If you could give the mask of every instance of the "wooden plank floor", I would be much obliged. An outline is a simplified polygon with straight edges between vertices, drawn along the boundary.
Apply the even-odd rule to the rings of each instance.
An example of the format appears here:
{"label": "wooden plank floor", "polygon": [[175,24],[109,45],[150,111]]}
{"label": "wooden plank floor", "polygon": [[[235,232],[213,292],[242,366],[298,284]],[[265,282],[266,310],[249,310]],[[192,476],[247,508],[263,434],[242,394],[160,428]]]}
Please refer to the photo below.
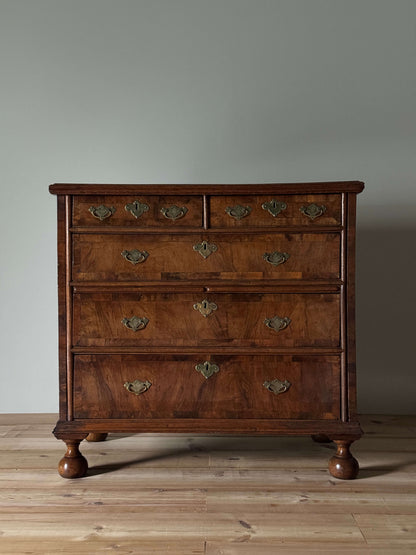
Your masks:
{"label": "wooden plank floor", "polygon": [[341,481],[331,477],[326,470],[327,460],[334,449],[332,445],[316,444],[308,438],[234,437],[192,436],[167,434],[113,435],[104,443],[82,443],[82,451],[90,462],[89,476],[78,480],[64,480],[57,475],[56,466],[64,451],[64,444],[51,435],[56,415],[0,415],[0,553],[67,554],[95,554],[113,552],[123,554],[219,555],[318,554],[416,554],[416,417],[390,416],[362,416],[361,421],[366,434],[352,449],[361,464],[359,479],[352,481]]}

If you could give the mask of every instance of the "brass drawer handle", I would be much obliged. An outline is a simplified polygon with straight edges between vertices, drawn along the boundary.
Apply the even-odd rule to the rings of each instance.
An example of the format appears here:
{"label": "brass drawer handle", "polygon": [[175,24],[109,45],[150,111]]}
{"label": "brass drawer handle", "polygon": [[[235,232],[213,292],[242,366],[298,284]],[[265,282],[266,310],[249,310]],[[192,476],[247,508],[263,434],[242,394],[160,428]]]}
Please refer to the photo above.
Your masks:
{"label": "brass drawer handle", "polygon": [[210,378],[212,375],[219,372],[219,367],[218,365],[214,363],[210,363],[209,361],[205,361],[205,362],[198,364],[195,366],[195,370],[196,370],[202,374],[206,379]]}
{"label": "brass drawer handle", "polygon": [[275,394],[276,395],[286,392],[290,387],[291,383],[287,380],[282,381],[276,378],[277,379],[275,379],[271,381],[265,381],[263,385],[269,391]]}
{"label": "brass drawer handle", "polygon": [[213,311],[217,310],[218,306],[213,302],[209,302],[206,298],[200,302],[194,304],[193,306],[194,310],[198,310],[205,318],[210,315]]}
{"label": "brass drawer handle", "polygon": [[108,207],[104,205],[101,205],[97,207],[91,206],[89,209],[89,211],[93,216],[101,221],[112,216],[115,213],[116,209],[115,207]]}
{"label": "brass drawer handle", "polygon": [[174,221],[184,217],[188,210],[185,206],[179,207],[175,205],[166,208],[162,207],[160,211],[165,217]]}
{"label": "brass drawer handle", "polygon": [[276,200],[277,199],[273,199],[271,200],[263,203],[262,206],[263,209],[268,211],[273,217],[275,217],[287,208],[287,204],[285,202]]}
{"label": "brass drawer handle", "polygon": [[126,328],[135,332],[144,329],[147,325],[149,321],[146,317],[140,317],[134,316],[130,318],[123,318],[121,322],[124,324]]}
{"label": "brass drawer handle", "polygon": [[288,260],[290,256],[289,254],[284,252],[275,251],[271,253],[264,253],[263,258],[265,260],[274,266],[278,266],[278,265],[282,264]]}
{"label": "brass drawer handle", "polygon": [[243,218],[247,216],[251,213],[252,209],[250,206],[234,205],[236,206],[230,207],[230,206],[225,209],[225,212],[229,215],[237,220],[241,220]]}
{"label": "brass drawer handle", "polygon": [[145,381],[135,380],[132,382],[126,382],[124,383],[124,387],[130,392],[136,395],[139,395],[144,393],[149,390],[150,386],[151,388],[152,383],[147,380]]}
{"label": "brass drawer handle", "polygon": [[136,200],[131,203],[126,204],[125,206],[125,210],[131,213],[136,219],[143,215],[144,213],[149,211],[149,206],[145,203],[140,203],[140,201]]}
{"label": "brass drawer handle", "polygon": [[139,264],[137,263],[142,263],[146,260],[149,255],[146,251],[140,251],[136,249],[131,249],[133,250],[126,250],[122,251],[121,255],[128,261],[134,265]]}
{"label": "brass drawer handle", "polygon": [[299,209],[303,214],[307,216],[312,220],[314,220],[324,214],[327,208],[323,205],[318,205],[314,203],[312,203],[307,206],[303,206]]}
{"label": "brass drawer handle", "polygon": [[287,317],[280,318],[279,316],[274,316],[273,318],[269,319],[265,319],[264,322],[267,327],[277,332],[278,332],[288,327],[291,322],[291,319]]}
{"label": "brass drawer handle", "polygon": [[199,253],[204,259],[208,258],[211,254],[217,251],[217,246],[213,243],[209,243],[205,240],[200,243],[193,245],[193,250]]}

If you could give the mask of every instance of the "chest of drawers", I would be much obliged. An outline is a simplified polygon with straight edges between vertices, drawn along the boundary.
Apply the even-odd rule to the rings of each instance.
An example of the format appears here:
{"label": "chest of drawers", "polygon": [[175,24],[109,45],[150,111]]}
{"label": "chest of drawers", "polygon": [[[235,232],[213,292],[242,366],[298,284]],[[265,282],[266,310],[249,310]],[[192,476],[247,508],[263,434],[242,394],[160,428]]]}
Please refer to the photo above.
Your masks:
{"label": "chest of drawers", "polygon": [[335,441],[337,449],[328,466],[335,478],[354,479],[359,465],[350,452],[350,444],[362,435],[356,416],[354,302],[355,197],[363,188],[361,181],[302,184],[212,185],[104,185],[54,184],[49,189],[58,199],[58,257],[60,416],[53,434],[67,444],[67,452],[59,464],[59,473],[68,479],[86,475],[88,464],[78,448],[82,439],[101,440],[108,433],[172,432],[237,434],[308,435],[319,441]]}

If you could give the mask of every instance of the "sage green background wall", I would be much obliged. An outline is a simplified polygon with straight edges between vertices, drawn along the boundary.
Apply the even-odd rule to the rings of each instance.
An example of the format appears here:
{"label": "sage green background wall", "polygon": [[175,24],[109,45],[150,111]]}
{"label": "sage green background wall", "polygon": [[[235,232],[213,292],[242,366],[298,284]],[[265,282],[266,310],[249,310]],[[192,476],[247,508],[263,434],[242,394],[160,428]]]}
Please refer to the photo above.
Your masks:
{"label": "sage green background wall", "polygon": [[1,313],[1,365],[0,412],[49,412],[57,410],[56,199],[48,194],[47,185],[53,182],[129,182],[158,183],[300,181],[363,179],[368,186],[359,198],[358,267],[357,286],[359,405],[360,412],[415,412],[416,391],[414,344],[415,320],[415,239],[416,1],[409,0],[0,0],[0,59]]}

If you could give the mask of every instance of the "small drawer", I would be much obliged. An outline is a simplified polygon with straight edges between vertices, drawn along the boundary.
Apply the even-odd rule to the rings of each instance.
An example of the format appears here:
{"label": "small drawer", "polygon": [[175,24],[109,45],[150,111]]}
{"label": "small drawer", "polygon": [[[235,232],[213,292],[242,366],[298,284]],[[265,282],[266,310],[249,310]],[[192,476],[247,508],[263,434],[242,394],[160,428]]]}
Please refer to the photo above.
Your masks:
{"label": "small drawer", "polygon": [[171,347],[175,346],[198,347],[223,345],[237,347],[340,347],[340,296],[336,293],[316,293],[300,294],[296,293],[274,294],[249,293],[130,293],[85,292],[74,294],[73,326],[74,346],[81,346]]}
{"label": "small drawer", "polygon": [[135,281],[165,281],[218,279],[223,280],[264,280],[336,279],[340,277],[340,235],[336,233],[324,233],[228,234],[207,233],[201,234],[180,234],[159,236],[146,234],[96,234],[90,233],[73,235],[73,279],[79,282],[98,281],[116,282]]}
{"label": "small drawer", "polygon": [[73,226],[94,226],[98,227],[115,226],[121,226],[143,228],[152,228],[156,227],[169,229],[171,227],[202,227],[203,217],[202,196],[144,196],[140,195],[126,196],[116,196],[93,195],[89,196],[75,196],[73,200]]}
{"label": "small drawer", "polygon": [[74,362],[74,419],[144,419],[179,418],[238,419],[242,418],[293,419],[338,419],[340,415],[340,361],[338,356],[237,356],[211,355],[201,350],[201,355],[184,355],[172,357],[165,355],[76,355]]}
{"label": "small drawer", "polygon": [[306,226],[310,227],[323,226],[337,226],[341,224],[341,195],[337,194],[329,195],[305,195],[233,196],[213,196],[210,200],[210,224],[211,228],[234,227],[265,227]]}

